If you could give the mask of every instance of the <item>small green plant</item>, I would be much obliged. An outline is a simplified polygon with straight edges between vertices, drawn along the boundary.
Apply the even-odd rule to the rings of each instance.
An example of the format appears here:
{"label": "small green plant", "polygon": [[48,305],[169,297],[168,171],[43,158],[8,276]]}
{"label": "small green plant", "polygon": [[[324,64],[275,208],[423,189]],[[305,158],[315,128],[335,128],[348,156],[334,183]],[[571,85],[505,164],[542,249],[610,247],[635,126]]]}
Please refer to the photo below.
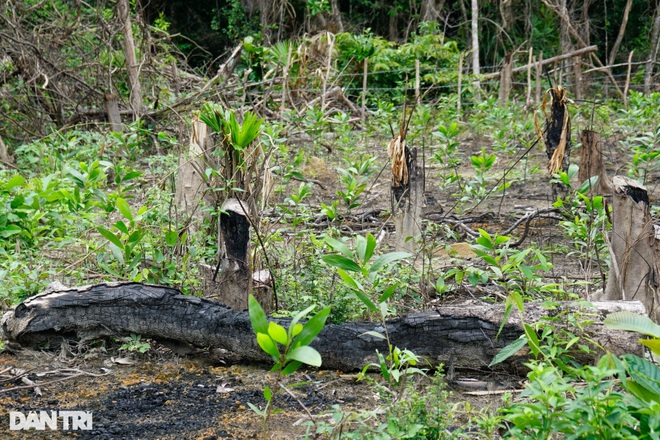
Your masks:
{"label": "small green plant", "polygon": [[147,208],[142,206],[135,214],[131,209],[128,203],[123,198],[116,198],[116,208],[124,218],[114,223],[112,230],[99,226],[95,229],[107,240],[110,251],[120,270],[118,271],[109,265],[104,265],[105,269],[109,272],[120,278],[128,276],[133,280],[138,282],[144,279],[148,279],[148,268],[141,269],[139,266],[144,260],[145,256],[145,244],[143,239],[148,232],[143,223],[143,218],[147,212]]}
{"label": "small green plant", "polygon": [[[387,343],[388,351],[386,355],[376,350],[378,362],[366,365],[362,372],[362,378],[371,367],[375,367],[380,370],[382,376],[387,383],[393,385],[399,385],[409,374],[424,374],[422,370],[416,367],[419,361],[418,357],[411,351],[398,348],[391,343],[387,330],[386,319],[391,313],[388,302],[399,286],[399,282],[393,282],[388,286],[380,271],[391,264],[410,257],[407,252],[393,252],[382,255],[372,260],[375,256],[376,240],[371,233],[365,237],[357,235],[355,252],[344,243],[327,236],[325,240],[338,254],[326,255],[322,257],[323,261],[336,268],[338,274],[345,284],[367,308],[371,314],[379,312],[384,332],[368,331],[367,335],[383,340]],[[377,295],[378,300],[374,302],[374,295]]]}
{"label": "small green plant", "polygon": [[[603,233],[609,225],[604,197],[599,195],[589,196],[588,192],[597,182],[599,176],[594,176],[579,185],[576,190],[569,192],[565,198],[558,198],[552,206],[562,210],[567,219],[560,222],[561,226],[574,245],[575,251],[568,254],[577,256],[587,279],[592,280],[592,272],[594,268],[598,269],[601,280],[605,278],[604,271],[609,255]],[[578,172],[578,166],[572,163],[566,173],[562,171],[554,176],[553,181],[561,184],[571,189],[571,183]]]}
{"label": "small green plant", "polygon": [[474,179],[467,182],[466,189],[468,194],[466,200],[474,201],[483,198],[486,194],[486,185],[489,178],[487,174],[493,166],[496,160],[496,155],[487,155],[485,148],[482,147],[481,154],[469,156],[475,172]]}
{"label": "small green plant", "polygon": [[443,173],[443,186],[447,186],[460,180],[460,176],[457,172],[461,162],[458,150],[460,143],[456,138],[460,133],[459,125],[454,122],[447,126],[441,125],[436,130],[430,134],[439,142],[438,150],[433,154],[433,159],[438,162],[442,169],[451,171],[449,174]]}
{"label": "small green plant", "polygon": [[303,324],[300,321],[306,318],[316,306],[311,306],[295,315],[286,329],[281,325],[273,321],[269,322],[261,306],[251,294],[249,300],[249,315],[251,324],[256,336],[257,343],[262,350],[271,357],[275,364],[270,371],[277,373],[278,377],[272,386],[265,386],[263,392],[266,405],[263,410],[248,402],[251,409],[262,418],[264,439],[267,439],[267,426],[270,416],[277,411],[273,407],[274,397],[282,390],[287,390],[279,378],[292,374],[304,364],[317,367],[321,366],[322,360],[320,354],[310,345],[323,328],[330,311],[329,307],[322,309]]}
{"label": "small green plant", "polygon": [[366,155],[360,155],[356,161],[349,161],[347,168],[338,168],[339,178],[340,182],[344,185],[343,189],[337,191],[337,195],[341,198],[349,212],[353,209],[361,205],[360,200],[362,194],[365,190],[367,186],[367,180],[373,173],[372,166],[376,158]]}
{"label": "small green plant", "polygon": [[141,340],[141,335],[135,334],[130,334],[132,335],[122,338],[124,344],[118,350],[123,351],[145,353],[151,349],[150,343]]}

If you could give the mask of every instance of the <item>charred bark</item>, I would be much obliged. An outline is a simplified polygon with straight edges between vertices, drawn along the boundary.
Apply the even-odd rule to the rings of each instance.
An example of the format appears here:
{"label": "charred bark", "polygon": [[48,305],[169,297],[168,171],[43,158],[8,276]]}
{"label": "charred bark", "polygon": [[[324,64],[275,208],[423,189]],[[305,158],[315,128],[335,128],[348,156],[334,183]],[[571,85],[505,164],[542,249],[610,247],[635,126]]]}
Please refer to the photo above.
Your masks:
{"label": "charred bark", "polygon": [[[117,283],[73,288],[57,287],[27,300],[4,315],[0,321],[0,328],[5,337],[24,345],[56,344],[64,338],[87,340],[136,333],[148,338],[173,340],[207,348],[222,348],[237,354],[245,360],[269,361],[258,346],[246,311],[237,311],[215,301],[181,294],[178,290],[166,287],[133,283]],[[439,307],[433,311],[417,313],[387,321],[387,327],[392,343],[401,348],[410,350],[434,364],[445,363],[457,368],[485,368],[497,352],[522,334],[520,318],[512,315],[497,339],[496,335],[504,314],[503,305],[464,304],[459,306]],[[384,341],[364,333],[368,331],[383,332],[381,323],[353,322],[339,325],[327,325],[312,344],[322,355],[324,368],[348,371],[358,369],[375,360],[375,351],[388,352]],[[586,328],[588,335],[607,350],[618,354],[640,352],[636,334],[604,329],[602,318],[613,311],[627,310],[643,313],[641,302],[595,302],[595,308],[581,310],[593,313],[595,323]],[[530,323],[545,317],[557,316],[566,311],[577,311],[582,306],[571,303],[560,303],[552,310],[545,310],[540,303],[526,304],[525,320]],[[510,359],[502,366],[514,371],[527,356],[526,352]],[[289,320],[279,319],[280,324],[288,325]]]}

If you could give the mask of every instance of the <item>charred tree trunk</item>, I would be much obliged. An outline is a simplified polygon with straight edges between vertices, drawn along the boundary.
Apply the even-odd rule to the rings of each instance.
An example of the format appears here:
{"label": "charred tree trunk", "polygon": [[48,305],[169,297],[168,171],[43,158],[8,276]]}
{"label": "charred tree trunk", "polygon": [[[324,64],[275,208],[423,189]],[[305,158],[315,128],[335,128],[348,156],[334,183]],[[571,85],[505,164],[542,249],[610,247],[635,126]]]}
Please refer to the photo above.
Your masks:
{"label": "charred tree trunk", "polygon": [[646,189],[638,182],[623,176],[614,176],[613,181],[614,190],[612,212],[611,253],[611,267],[607,284],[603,296],[604,300],[637,300],[644,304],[647,313],[655,322],[660,323],[660,227],[652,223],[649,208],[650,203]]}
{"label": "charred tree trunk", "polygon": [[[5,314],[0,321],[0,328],[5,337],[24,345],[57,344],[64,338],[88,340],[110,336],[114,337],[132,333],[155,339],[173,340],[201,347],[226,349],[241,356],[244,360],[269,361],[269,357],[259,349],[246,311],[239,312],[211,300],[184,295],[172,288],[134,283],[116,283],[68,289],[62,286],[31,298]],[[504,313],[503,305],[464,305],[448,307],[441,307],[434,311],[418,313],[388,321],[387,327],[392,343],[401,348],[410,350],[434,364],[443,363],[458,368],[485,368],[500,349],[518,338],[523,333],[519,318],[513,314],[497,339],[496,335]],[[355,370],[376,359],[375,350],[387,352],[386,342],[364,333],[368,331],[382,331],[380,323],[355,322],[338,325],[327,325],[312,344],[322,354],[323,368],[347,371]],[[595,304],[595,323],[586,328],[587,334],[606,349],[615,353],[642,353],[635,333],[606,330],[602,324],[603,316],[616,311],[627,310],[639,313],[644,307],[638,302],[604,302]],[[550,312],[538,303],[526,304],[525,322],[538,321],[541,317],[566,311],[577,311],[581,306],[563,302]],[[509,370],[517,368],[528,355],[520,352],[520,356],[509,358],[503,366]],[[279,319],[287,327],[290,320]]]}
{"label": "charred tree trunk", "polygon": [[607,194],[611,193],[611,184],[603,164],[602,145],[599,133],[591,130],[583,130],[580,135],[582,146],[580,152],[580,167],[578,175],[578,181],[580,184],[593,176],[598,176],[598,180],[594,186],[590,189],[591,193],[598,194]]}
{"label": "charred tree trunk", "polygon": [[[219,246],[220,252],[218,265],[213,276],[214,290],[217,294],[218,299],[225,304],[237,310],[245,310],[248,306],[248,296],[252,291],[253,276],[250,268],[248,248],[250,240],[250,219],[244,203],[237,199],[230,198],[223,203],[219,220]],[[273,310],[271,291],[260,291],[263,295],[255,296],[267,313]]]}
{"label": "charred tree trunk", "polygon": [[[548,171],[551,176],[560,171],[567,171],[570,163],[571,137],[571,128],[569,111],[566,105],[566,90],[560,86],[555,87],[557,88],[552,88],[547,92],[550,99],[550,111],[546,119],[546,131],[545,138],[546,152],[549,158],[548,167]],[[560,196],[564,196],[568,190],[563,184],[553,184],[553,198]]]}

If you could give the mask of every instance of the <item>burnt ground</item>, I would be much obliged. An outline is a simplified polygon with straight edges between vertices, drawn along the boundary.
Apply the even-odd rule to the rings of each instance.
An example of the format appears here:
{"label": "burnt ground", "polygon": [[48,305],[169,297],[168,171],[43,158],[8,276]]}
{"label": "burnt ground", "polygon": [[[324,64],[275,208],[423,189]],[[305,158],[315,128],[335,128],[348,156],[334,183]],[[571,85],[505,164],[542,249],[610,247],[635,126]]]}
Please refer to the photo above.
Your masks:
{"label": "burnt ground", "polygon": [[[262,394],[264,385],[273,384],[273,376],[269,374],[267,365],[228,364],[206,351],[182,357],[169,352],[153,342],[154,349],[146,354],[128,355],[95,347],[84,354],[63,358],[62,353],[19,350],[0,354],[0,439],[241,439],[262,438],[262,419],[249,408],[248,402],[262,408],[266,405]],[[272,416],[268,424],[268,439],[288,439],[303,438],[307,429],[308,411],[319,420],[331,422],[334,405],[345,411],[362,411],[377,408],[381,402],[373,386],[357,380],[357,375],[313,369],[298,372],[283,381],[296,397],[281,393],[275,397],[276,406],[283,411]],[[88,431],[10,431],[9,426],[9,412],[50,411],[75,410],[92,412],[93,429]],[[494,389],[493,382],[471,382],[458,389],[462,381],[456,381],[450,398],[452,402],[470,402],[473,413],[457,411],[456,427],[479,409],[497,407],[501,396],[496,393],[479,397],[462,394],[481,389]],[[58,429],[63,425],[59,418]]]}
{"label": "burnt ground", "polygon": [[[227,365],[207,354],[182,357],[172,354],[137,355],[132,365],[125,365],[126,359],[98,351],[64,361],[59,359],[57,353],[38,352],[23,350],[12,354],[4,352],[0,357],[0,438],[155,439],[244,439],[260,437],[261,419],[248,407],[248,401],[263,409],[265,402],[262,394],[263,386],[270,382],[266,365]],[[326,371],[303,371],[286,378],[286,384],[304,383],[291,389],[299,401],[313,414],[325,413],[335,404],[357,409],[368,404],[368,385],[355,383],[355,376]],[[9,411],[41,411],[65,410],[92,411],[94,428],[90,431],[9,431]],[[306,414],[294,397],[278,393],[275,405],[285,411],[273,416],[269,424],[270,438],[288,438],[306,431],[301,422]],[[23,376],[40,385],[41,396],[21,380]]]}

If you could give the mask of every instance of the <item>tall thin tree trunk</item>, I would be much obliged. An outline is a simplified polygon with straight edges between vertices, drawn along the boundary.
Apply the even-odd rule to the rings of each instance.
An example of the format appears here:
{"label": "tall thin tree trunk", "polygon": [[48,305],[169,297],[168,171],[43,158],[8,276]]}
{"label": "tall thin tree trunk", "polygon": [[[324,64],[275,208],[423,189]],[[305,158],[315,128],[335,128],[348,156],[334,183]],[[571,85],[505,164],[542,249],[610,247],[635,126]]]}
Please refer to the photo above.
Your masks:
{"label": "tall thin tree trunk", "polygon": [[656,9],[652,32],[648,58],[645,69],[644,86],[644,93],[646,94],[650,93],[652,76],[655,59],[657,55],[660,32],[660,5]]}
{"label": "tall thin tree trunk", "polygon": [[445,4],[445,0],[422,0],[420,16],[422,22],[427,21],[436,21],[440,16],[440,14]]}
{"label": "tall thin tree trunk", "polygon": [[139,65],[136,58],[134,41],[130,16],[130,11],[129,0],[118,0],[117,7],[118,15],[119,19],[122,24],[122,30],[124,41],[125,56],[126,58],[128,80],[130,89],[130,104],[135,117],[139,117],[142,112],[143,104],[139,79]]}
{"label": "tall thin tree trunk", "polygon": [[474,82],[475,96],[478,101],[480,97],[480,82],[479,77],[480,73],[479,52],[478,29],[478,12],[479,14],[478,0],[471,0],[471,24],[472,46],[473,73],[475,77]]}
{"label": "tall thin tree trunk", "polygon": [[627,25],[628,20],[630,11],[632,6],[632,0],[627,0],[622,19],[622,21],[617,38],[616,39],[611,50],[608,63],[609,65],[613,65],[615,61],[618,51],[624,36]]}
{"label": "tall thin tree trunk", "polygon": [[330,0],[331,8],[331,14],[334,22],[337,26],[337,31],[340,32],[344,32],[343,20],[342,19],[339,7],[338,0]]}

